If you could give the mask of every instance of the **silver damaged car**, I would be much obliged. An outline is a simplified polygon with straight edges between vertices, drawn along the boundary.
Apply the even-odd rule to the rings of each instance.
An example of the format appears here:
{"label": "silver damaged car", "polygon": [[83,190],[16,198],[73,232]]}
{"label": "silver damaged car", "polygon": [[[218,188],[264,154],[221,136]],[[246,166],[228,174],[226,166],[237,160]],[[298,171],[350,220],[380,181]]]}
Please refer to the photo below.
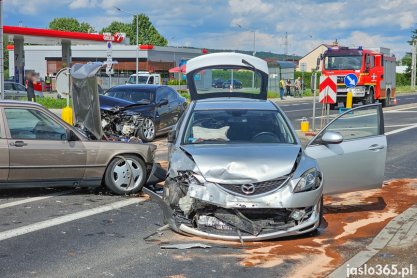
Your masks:
{"label": "silver damaged car", "polygon": [[[249,241],[257,241],[312,232],[318,228],[323,214],[323,194],[327,194],[370,189],[380,187],[383,181],[387,142],[384,134],[382,109],[379,104],[363,106],[348,111],[332,121],[303,149],[299,139],[286,116],[276,103],[267,100],[268,78],[268,68],[266,62],[255,57],[236,53],[218,53],[201,56],[187,62],[187,79],[192,102],[168,138],[170,143],[168,176],[165,184],[162,204],[165,220],[172,229],[180,233],[214,239]],[[242,82],[242,88],[212,88],[212,81],[219,78],[232,80],[237,79]]]}

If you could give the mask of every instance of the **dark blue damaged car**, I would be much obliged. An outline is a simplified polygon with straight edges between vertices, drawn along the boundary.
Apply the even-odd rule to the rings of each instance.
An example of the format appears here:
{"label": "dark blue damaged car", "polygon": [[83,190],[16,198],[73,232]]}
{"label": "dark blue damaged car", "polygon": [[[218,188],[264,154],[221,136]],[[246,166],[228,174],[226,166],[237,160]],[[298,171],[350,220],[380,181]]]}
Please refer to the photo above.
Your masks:
{"label": "dark blue damaged car", "polygon": [[168,86],[148,85],[119,85],[112,88],[99,97],[103,131],[108,136],[115,136],[128,138],[137,137],[146,142],[150,142],[154,140],[155,136],[167,133],[173,128],[185,110],[187,105],[186,99],[178,94],[175,90]]}

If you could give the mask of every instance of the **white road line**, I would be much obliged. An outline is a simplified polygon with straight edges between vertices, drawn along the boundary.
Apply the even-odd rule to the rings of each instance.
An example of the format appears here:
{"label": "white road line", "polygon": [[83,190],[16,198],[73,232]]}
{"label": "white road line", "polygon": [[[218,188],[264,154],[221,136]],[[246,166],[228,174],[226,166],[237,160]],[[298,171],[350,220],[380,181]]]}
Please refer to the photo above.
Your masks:
{"label": "white road line", "polygon": [[2,232],[0,232],[0,241],[40,230],[69,222],[101,213],[117,209],[137,203],[144,202],[147,198],[139,198],[135,197],[125,200],[116,202],[106,205],[70,214],[36,223],[10,230]]}
{"label": "white road line", "polygon": [[404,124],[392,125],[388,125],[384,127],[386,128],[391,128],[398,127],[402,127],[414,125],[414,123],[410,124]]}
{"label": "white road line", "polygon": [[39,197],[35,197],[27,198],[22,200],[10,202],[2,204],[0,204],[0,209],[11,207],[27,203],[38,201],[50,198],[56,196],[64,195],[75,191],[73,190],[68,190],[66,191],[58,192],[46,195]]}
{"label": "white road line", "polygon": [[417,111],[407,111],[401,110],[403,111],[397,110],[390,110],[392,111],[387,111],[384,113],[417,113]]}
{"label": "white road line", "polygon": [[385,133],[385,135],[390,135],[398,133],[409,130],[415,128],[417,128],[417,124],[412,125],[407,127],[405,127],[398,129],[388,132]]}

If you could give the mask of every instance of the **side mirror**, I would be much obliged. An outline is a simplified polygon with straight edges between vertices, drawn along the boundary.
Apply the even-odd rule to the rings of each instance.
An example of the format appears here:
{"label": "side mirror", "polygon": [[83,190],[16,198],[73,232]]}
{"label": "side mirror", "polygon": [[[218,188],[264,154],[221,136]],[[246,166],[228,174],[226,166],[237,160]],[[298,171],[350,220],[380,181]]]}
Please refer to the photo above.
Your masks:
{"label": "side mirror", "polygon": [[325,132],[321,139],[322,143],[327,144],[339,144],[343,142],[343,136],[339,133],[331,131],[326,131],[328,132]]}
{"label": "side mirror", "polygon": [[170,143],[175,143],[176,139],[176,130],[174,129],[175,130],[171,130],[168,134],[167,141]]}
{"label": "side mirror", "polygon": [[168,104],[168,100],[167,99],[163,99],[158,103],[158,107],[159,106],[167,105]]}
{"label": "side mirror", "polygon": [[66,140],[69,142],[74,141],[78,141],[79,139],[78,137],[72,130],[68,129],[66,131]]}

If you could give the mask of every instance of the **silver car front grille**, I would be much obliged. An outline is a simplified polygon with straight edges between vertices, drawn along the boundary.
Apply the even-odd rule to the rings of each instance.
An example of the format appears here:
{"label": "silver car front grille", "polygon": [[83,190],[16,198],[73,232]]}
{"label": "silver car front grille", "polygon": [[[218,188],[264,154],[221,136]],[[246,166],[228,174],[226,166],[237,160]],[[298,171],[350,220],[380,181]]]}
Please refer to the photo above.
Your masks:
{"label": "silver car front grille", "polygon": [[288,179],[288,176],[284,176],[277,179],[261,182],[252,183],[244,184],[217,184],[222,188],[227,191],[231,193],[246,196],[251,196],[258,195],[270,192],[278,189],[285,185]]}

